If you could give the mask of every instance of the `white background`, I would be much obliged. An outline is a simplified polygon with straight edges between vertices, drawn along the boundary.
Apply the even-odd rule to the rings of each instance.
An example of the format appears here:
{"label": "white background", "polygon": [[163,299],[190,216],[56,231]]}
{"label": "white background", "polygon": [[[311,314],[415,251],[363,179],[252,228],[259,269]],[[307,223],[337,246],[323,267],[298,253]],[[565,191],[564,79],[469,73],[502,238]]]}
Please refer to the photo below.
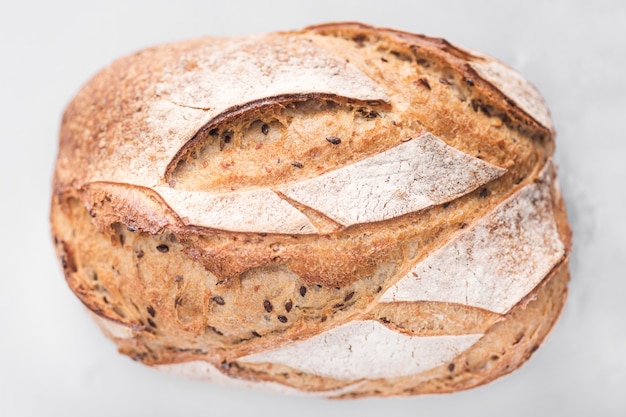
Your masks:
{"label": "white background", "polygon": [[[3,272],[0,276],[0,416],[262,416],[269,415],[322,416],[345,415],[368,416],[414,415],[499,416],[626,416],[626,244],[626,161],[626,2],[620,1],[373,1],[228,1],[218,2],[107,1],[96,4],[84,1],[3,2],[0,8],[0,60],[1,220],[0,250]],[[79,88],[99,69],[117,57],[156,43],[206,35],[220,36],[297,29],[310,24],[351,19],[436,36],[491,54],[511,64],[538,86],[550,106],[558,132],[556,158],[575,239],[569,301],[559,322],[541,349],[520,370],[483,387],[458,394],[401,399],[372,399],[353,401],[333,401],[293,397],[216,386],[163,375],[117,354],[113,344],[104,338],[66,286],[50,242],[48,220],[51,175],[57,147],[57,136],[62,110]]]}

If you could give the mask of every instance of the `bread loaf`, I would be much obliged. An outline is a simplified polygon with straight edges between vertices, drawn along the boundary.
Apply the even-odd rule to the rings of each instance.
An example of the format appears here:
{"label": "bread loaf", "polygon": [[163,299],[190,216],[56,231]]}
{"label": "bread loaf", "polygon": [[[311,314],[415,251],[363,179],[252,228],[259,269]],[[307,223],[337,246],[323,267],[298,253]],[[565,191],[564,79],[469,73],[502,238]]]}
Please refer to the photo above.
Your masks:
{"label": "bread loaf", "polygon": [[442,39],[349,23],[314,26],[301,31],[234,38],[205,38],[150,48],[120,59],[94,77],[69,104],[63,117],[51,209],[52,233],[67,283],[122,353],[135,360],[166,371],[221,382],[337,398],[449,392],[481,385],[519,367],[539,346],[559,315],[566,297],[571,235],[552,160],[555,132],[547,108],[536,89],[506,65],[481,54],[456,47]]}

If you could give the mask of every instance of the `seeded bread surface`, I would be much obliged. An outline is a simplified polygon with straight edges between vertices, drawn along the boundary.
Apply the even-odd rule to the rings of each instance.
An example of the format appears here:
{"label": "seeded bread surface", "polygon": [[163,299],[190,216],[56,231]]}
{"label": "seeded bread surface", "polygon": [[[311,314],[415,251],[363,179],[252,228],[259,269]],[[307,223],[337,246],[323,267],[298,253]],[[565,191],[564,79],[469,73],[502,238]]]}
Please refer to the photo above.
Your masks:
{"label": "seeded bread surface", "polygon": [[[493,59],[454,46],[441,39],[349,23],[311,27],[301,31],[236,38],[207,38],[154,47],[118,60],[94,77],[71,102],[63,117],[51,209],[52,233],[68,284],[123,354],[152,367],[211,380],[333,397],[384,396],[456,391],[483,384],[519,367],[538,348],[559,315],[566,297],[571,236],[553,162],[554,128],[540,94],[513,70]],[[384,346],[408,357],[407,366],[389,361]],[[382,335],[379,345],[368,346],[367,334]],[[351,340],[365,342],[361,347],[340,345]],[[288,358],[302,357],[295,366]],[[486,274],[470,280],[469,273]]]}

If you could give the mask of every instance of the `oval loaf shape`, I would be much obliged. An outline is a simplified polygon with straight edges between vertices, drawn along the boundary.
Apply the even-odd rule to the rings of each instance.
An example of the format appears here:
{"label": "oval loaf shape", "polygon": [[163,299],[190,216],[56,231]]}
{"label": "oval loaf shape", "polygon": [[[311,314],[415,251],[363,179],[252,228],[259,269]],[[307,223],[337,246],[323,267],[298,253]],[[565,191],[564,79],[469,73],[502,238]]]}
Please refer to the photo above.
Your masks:
{"label": "oval loaf shape", "polygon": [[68,285],[120,351],[141,363],[170,373],[247,388],[269,389],[283,393],[342,398],[452,392],[484,384],[521,366],[541,344],[558,317],[566,298],[571,234],[553,160],[555,131],[547,108],[538,91],[517,72],[497,60],[431,37],[353,23],[337,23],[278,33],[227,38],[204,38],[153,47],[117,60],[87,83],[66,108],[61,127],[59,152],[54,174],[51,221],[55,247]]}

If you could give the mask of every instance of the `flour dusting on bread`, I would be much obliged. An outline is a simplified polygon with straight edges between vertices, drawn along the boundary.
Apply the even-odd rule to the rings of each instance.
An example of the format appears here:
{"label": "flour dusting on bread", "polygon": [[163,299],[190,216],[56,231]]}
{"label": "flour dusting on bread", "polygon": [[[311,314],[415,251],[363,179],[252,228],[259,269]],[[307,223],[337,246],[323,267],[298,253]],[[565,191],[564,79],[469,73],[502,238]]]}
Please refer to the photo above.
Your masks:
{"label": "flour dusting on bread", "polygon": [[452,392],[482,385],[521,366],[541,344],[558,317],[566,298],[571,234],[552,159],[555,134],[547,108],[537,90],[513,70],[491,58],[456,47],[442,39],[353,23],[336,23],[307,28],[300,31],[227,38],[204,38],[153,47],[117,60],[92,78],[69,104],[62,120],[50,215],[54,245],[68,285],[120,352],[136,361],[169,372],[220,383],[274,390],[283,393],[343,398]]}
{"label": "flour dusting on bread", "polygon": [[[565,248],[559,237],[554,219],[549,183],[541,182],[526,186],[504,201],[493,211],[468,228],[459,236],[412,268],[410,272],[381,297],[381,302],[412,301],[434,301],[464,304],[504,314],[525,297],[563,258]],[[548,172],[553,165],[550,161],[542,172]]]}

